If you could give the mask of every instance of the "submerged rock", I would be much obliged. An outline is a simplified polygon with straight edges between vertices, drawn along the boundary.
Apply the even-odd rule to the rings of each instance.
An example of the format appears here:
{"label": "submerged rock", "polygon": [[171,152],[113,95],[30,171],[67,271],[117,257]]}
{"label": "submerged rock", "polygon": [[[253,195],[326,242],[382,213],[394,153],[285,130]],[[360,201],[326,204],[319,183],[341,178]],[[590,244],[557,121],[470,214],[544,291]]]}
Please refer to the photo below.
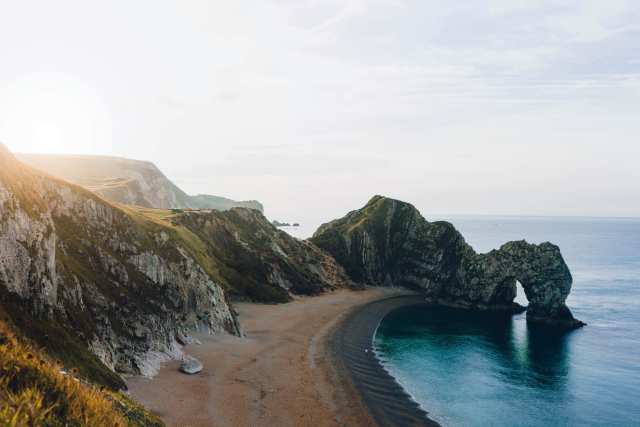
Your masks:
{"label": "submerged rock", "polygon": [[182,361],[180,367],[180,371],[186,374],[190,374],[190,375],[199,373],[203,370],[203,366],[201,362],[197,359],[191,356],[185,356]]}
{"label": "submerged rock", "polygon": [[528,321],[570,328],[582,326],[582,322],[575,320],[564,303],[571,289],[572,277],[558,247],[550,243],[535,245],[524,241],[510,242],[486,254],[477,254],[452,225],[446,222],[427,222],[411,204],[375,195],[362,209],[351,212],[344,217],[321,226],[311,239],[313,243],[333,255],[355,282],[383,286],[399,286],[422,291],[433,303],[485,310],[523,311],[515,302],[517,280],[522,284],[529,302],[527,317]]}

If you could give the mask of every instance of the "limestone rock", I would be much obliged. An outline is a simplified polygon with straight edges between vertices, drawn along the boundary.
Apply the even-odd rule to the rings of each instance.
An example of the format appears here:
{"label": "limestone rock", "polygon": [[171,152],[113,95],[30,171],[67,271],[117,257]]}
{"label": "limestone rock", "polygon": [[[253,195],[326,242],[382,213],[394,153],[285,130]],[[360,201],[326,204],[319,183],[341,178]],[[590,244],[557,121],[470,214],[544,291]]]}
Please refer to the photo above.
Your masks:
{"label": "limestone rock", "polygon": [[185,228],[201,238],[208,254],[218,265],[219,277],[233,298],[264,302],[285,302],[290,300],[292,294],[305,295],[316,295],[326,291],[339,288],[358,287],[348,276],[342,267],[328,254],[310,242],[299,240],[278,229],[265,218],[263,214],[255,210],[234,208],[223,212],[214,210],[186,211],[172,219],[175,224]]}
{"label": "limestone rock", "polygon": [[380,286],[400,286],[423,291],[432,302],[468,308],[515,311],[521,310],[513,301],[516,294],[516,280],[522,284],[529,302],[527,317],[529,321],[571,328],[584,325],[572,316],[565,303],[571,289],[572,277],[558,247],[550,243],[535,245],[523,241],[507,243],[497,250],[484,254],[477,254],[452,225],[446,222],[427,222],[411,204],[375,195],[362,209],[349,213],[344,217],[321,226],[310,241],[333,255],[355,281]]}
{"label": "limestone rock", "polygon": [[180,332],[179,331],[176,335],[176,340],[180,345],[185,346],[194,344],[196,345],[200,345],[201,343],[199,340],[189,335],[184,334]]}
{"label": "limestone rock", "polygon": [[341,287],[356,286],[333,258],[312,243],[298,240],[275,228],[258,210],[236,207],[226,211],[213,210],[185,211],[150,209],[114,204],[79,186],[54,178],[21,163],[0,144],[0,310],[35,341],[65,363],[78,364],[82,374],[97,382],[123,388],[125,384],[116,373],[153,375],[162,361],[180,357],[180,345],[189,343],[189,332],[242,334],[230,297],[268,302],[287,302],[293,293],[311,295]]}
{"label": "limestone rock", "polygon": [[203,365],[199,360],[194,357],[190,356],[186,356],[181,360],[180,371],[184,373],[192,375],[201,372],[203,369]]}
{"label": "limestone rock", "polygon": [[5,147],[0,147],[0,310],[42,347],[51,349],[63,362],[78,363],[81,374],[95,381],[115,387],[123,387],[124,383],[113,371],[135,374],[152,375],[164,359],[180,357],[179,346],[176,340],[176,333],[195,329],[211,333],[224,332],[240,334],[237,321],[221,285],[214,277],[209,260],[203,259],[199,251],[201,243],[192,238],[186,238],[171,223],[158,221],[137,210],[114,205],[78,186],[51,177],[20,163]]}

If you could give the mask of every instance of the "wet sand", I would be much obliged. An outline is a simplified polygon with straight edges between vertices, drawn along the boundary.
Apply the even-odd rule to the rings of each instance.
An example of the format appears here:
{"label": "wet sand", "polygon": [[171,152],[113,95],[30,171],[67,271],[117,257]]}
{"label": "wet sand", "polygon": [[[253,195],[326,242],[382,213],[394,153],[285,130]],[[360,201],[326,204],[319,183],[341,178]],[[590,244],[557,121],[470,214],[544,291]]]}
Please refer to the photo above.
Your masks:
{"label": "wet sand", "polygon": [[375,354],[373,344],[373,337],[380,322],[386,315],[401,307],[425,304],[423,296],[399,296],[370,302],[351,311],[331,336],[329,342],[333,364],[338,372],[344,372],[343,377],[349,378],[362,399],[375,424],[381,427],[402,426],[417,426],[439,427],[438,423],[428,418],[428,414],[415,402],[389,373],[385,370]]}
{"label": "wet sand", "polygon": [[185,346],[185,352],[203,361],[204,369],[200,374],[189,376],[178,372],[179,362],[175,361],[165,364],[153,380],[139,377],[129,378],[128,383],[132,396],[161,417],[170,426],[376,426],[380,420],[374,420],[362,394],[340,360],[341,348],[335,345],[335,338],[340,330],[339,326],[350,316],[354,308],[364,306],[369,302],[399,295],[400,291],[380,289],[368,289],[364,291],[343,290],[316,297],[301,297],[288,304],[272,305],[241,303],[235,305],[245,337],[196,335],[202,344]]}

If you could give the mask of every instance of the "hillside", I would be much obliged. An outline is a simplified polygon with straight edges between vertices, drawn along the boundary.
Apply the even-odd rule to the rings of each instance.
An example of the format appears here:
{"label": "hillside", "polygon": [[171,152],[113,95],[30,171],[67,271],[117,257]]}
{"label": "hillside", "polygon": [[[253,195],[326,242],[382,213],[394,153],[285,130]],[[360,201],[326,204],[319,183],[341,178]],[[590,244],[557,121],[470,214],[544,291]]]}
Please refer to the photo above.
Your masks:
{"label": "hillside", "polygon": [[176,337],[194,328],[215,332],[224,331],[238,333],[233,315],[221,286],[213,281],[210,274],[198,261],[198,247],[169,225],[161,224],[113,205],[81,187],[52,178],[19,162],[3,146],[0,150],[0,309],[24,333],[69,365],[78,367],[84,376],[112,387],[123,387],[122,379],[113,372],[152,373],[162,359],[179,351]]}
{"label": "hillside", "polygon": [[184,227],[202,239],[207,256],[215,262],[218,280],[229,290],[229,294],[236,298],[267,302],[284,302],[290,299],[290,294],[305,295],[315,295],[338,288],[357,288],[361,287],[352,282],[335,259],[308,241],[301,241],[278,229],[256,210],[236,208],[227,211],[186,211],[176,216],[168,216],[174,224]]}
{"label": "hillside", "polygon": [[0,426],[116,426],[120,427],[131,426],[160,427],[164,425],[157,417],[149,413],[122,393],[96,387],[76,378],[73,372],[66,372],[57,364],[37,349],[18,337],[0,320]]}
{"label": "hillside", "polygon": [[209,195],[188,195],[171,181],[151,162],[104,156],[63,155],[17,154],[18,159],[31,166],[52,175],[82,186],[114,202],[139,206],[166,209],[186,208],[227,210],[233,207],[244,207],[263,211],[262,205],[256,201],[236,201],[222,197]]}
{"label": "hillside", "polygon": [[0,145],[0,314],[16,326],[17,330],[43,347],[67,366],[78,368],[81,377],[116,389],[125,386],[117,373],[152,374],[162,360],[180,355],[179,338],[193,331],[240,333],[228,296],[267,302],[287,301],[291,294],[313,294],[338,287],[350,286],[351,282],[334,260],[312,244],[299,241],[276,229],[256,210],[237,208],[224,212],[215,210],[199,211],[159,210],[112,204],[83,188],[49,176],[21,163],[4,147]]}
{"label": "hillside", "polygon": [[575,320],[565,303],[571,289],[572,278],[558,247],[548,242],[536,245],[521,241],[505,243],[500,249],[478,255],[465,241],[463,237],[449,222],[427,222],[414,206],[404,202],[376,195],[363,208],[349,213],[344,217],[321,226],[310,240],[334,256],[354,281],[382,286],[400,286],[421,291],[434,302],[468,308],[513,311],[522,310],[513,302],[516,295],[516,280],[522,284],[529,303],[527,315],[528,321],[570,327],[583,326],[582,322]]}

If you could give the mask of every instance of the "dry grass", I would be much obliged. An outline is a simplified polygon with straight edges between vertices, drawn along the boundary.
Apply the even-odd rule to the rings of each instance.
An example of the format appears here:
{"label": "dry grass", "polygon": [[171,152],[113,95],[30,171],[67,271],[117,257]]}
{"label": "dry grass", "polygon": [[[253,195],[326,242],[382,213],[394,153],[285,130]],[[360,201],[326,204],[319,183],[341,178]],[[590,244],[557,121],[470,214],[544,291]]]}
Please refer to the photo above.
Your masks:
{"label": "dry grass", "polygon": [[117,204],[117,207],[129,215],[131,219],[144,228],[155,233],[165,231],[178,242],[183,243],[179,246],[187,251],[210,276],[219,284],[224,287],[228,287],[227,283],[222,277],[218,267],[215,261],[208,252],[206,245],[200,237],[184,226],[176,224],[173,220],[185,212],[197,212],[200,210],[184,209],[173,209],[173,210],[149,208],[129,205]]}
{"label": "dry grass", "polygon": [[8,427],[41,426],[162,426],[161,421],[121,394],[101,389],[81,381],[74,377],[73,373],[63,373],[61,366],[51,361],[35,349],[19,340],[4,324],[0,322],[0,425]]}

